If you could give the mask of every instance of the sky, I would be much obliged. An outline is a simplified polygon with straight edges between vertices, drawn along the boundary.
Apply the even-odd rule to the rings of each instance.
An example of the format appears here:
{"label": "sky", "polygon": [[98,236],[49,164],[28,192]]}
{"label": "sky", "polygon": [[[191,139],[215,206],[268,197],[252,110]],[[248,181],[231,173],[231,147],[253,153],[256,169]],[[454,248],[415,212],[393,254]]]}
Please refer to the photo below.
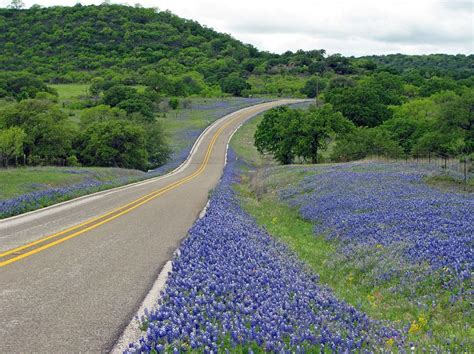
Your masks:
{"label": "sky", "polygon": [[[242,41],[253,45],[262,50],[279,53],[291,50],[325,49],[329,54],[338,53],[357,56],[372,54],[386,54],[393,53],[416,54],[442,53],[453,54],[474,54],[474,0],[413,0],[409,1],[375,0],[240,0],[233,1],[217,0],[114,0],[110,2],[133,5],[139,3],[145,7],[153,7],[163,10],[168,10],[182,17],[195,20],[204,25],[220,32],[225,32]],[[36,4],[43,6],[84,4],[100,4],[104,0],[23,0],[27,7]],[[0,0],[1,6],[6,6],[11,0]]]}

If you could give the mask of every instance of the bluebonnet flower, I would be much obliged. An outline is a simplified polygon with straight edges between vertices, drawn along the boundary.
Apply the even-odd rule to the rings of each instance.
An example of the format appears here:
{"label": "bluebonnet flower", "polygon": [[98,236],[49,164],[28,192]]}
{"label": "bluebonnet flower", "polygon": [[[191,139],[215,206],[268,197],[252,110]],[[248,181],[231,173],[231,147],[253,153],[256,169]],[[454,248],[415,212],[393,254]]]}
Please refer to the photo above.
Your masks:
{"label": "bluebonnet flower", "polygon": [[340,255],[349,259],[362,258],[369,253],[368,257],[374,257],[374,250],[384,249],[384,261],[377,264],[386,266],[375,269],[376,277],[382,281],[388,281],[394,277],[402,277],[401,284],[414,284],[433,274],[443,273],[444,287],[458,287],[468,280],[474,268],[474,199],[471,194],[442,191],[427,185],[424,181],[424,177],[440,172],[432,167],[423,167],[404,164],[353,163],[351,164],[313,167],[306,170],[313,172],[300,183],[280,191],[280,198],[293,206],[298,207],[303,217],[314,222],[316,234],[325,234],[328,239],[335,240],[339,245]]}
{"label": "bluebonnet flower", "polygon": [[158,307],[148,313],[145,321],[149,324],[147,331],[139,341],[130,345],[129,352],[137,352],[164,349],[170,351],[181,346],[197,349],[209,353],[240,346],[257,345],[266,351],[279,352],[302,352],[325,348],[334,351],[345,351],[380,348],[390,338],[402,341],[398,332],[370,318],[346,303],[337,299],[329,289],[319,284],[317,277],[308,271],[302,263],[293,256],[286,246],[276,241],[256,224],[254,220],[242,210],[231,187],[235,177],[235,161],[230,151],[229,160],[220,183],[213,193],[205,216],[196,222],[173,261],[172,270]]}

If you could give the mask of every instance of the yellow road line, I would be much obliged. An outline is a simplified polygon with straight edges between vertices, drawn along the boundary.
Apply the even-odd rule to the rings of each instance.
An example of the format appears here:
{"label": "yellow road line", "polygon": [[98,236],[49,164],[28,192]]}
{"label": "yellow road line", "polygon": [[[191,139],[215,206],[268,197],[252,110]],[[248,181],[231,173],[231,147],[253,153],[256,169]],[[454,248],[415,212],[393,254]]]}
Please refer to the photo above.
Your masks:
{"label": "yellow road line", "polygon": [[[150,196],[161,191],[161,190],[169,187],[169,185],[163,188],[145,195],[132,201],[128,203],[96,217],[91,218],[81,223],[59,232],[42,238],[35,241],[18,247],[4,252],[0,254],[0,258],[2,258],[13,253],[15,253],[27,248],[34,246],[38,244],[46,241],[53,238],[75,230],[88,224],[103,218],[107,216],[115,213],[118,211],[136,203],[141,200],[145,199]],[[173,182],[173,184],[180,182],[178,180],[177,182]]]}
{"label": "yellow road line", "polygon": [[[101,215],[90,219],[84,222],[64,230],[19,247],[12,249],[0,254],[0,258],[4,257],[28,248],[62,235],[75,230],[88,224],[95,223],[90,226],[42,246],[2,262],[0,262],[0,268],[35,254],[80,235],[86,232],[94,229],[119,217],[128,213],[133,210],[165,193],[174,189],[186,183],[201,174],[208,164],[212,150],[221,132],[235,120],[239,117],[235,117],[218,129],[211,139],[203,161],[198,169],[194,173],[158,190],[152,192],[133,201]],[[122,209],[125,209],[120,212],[106,219],[106,217]],[[104,218],[105,219],[97,223],[93,222]]]}

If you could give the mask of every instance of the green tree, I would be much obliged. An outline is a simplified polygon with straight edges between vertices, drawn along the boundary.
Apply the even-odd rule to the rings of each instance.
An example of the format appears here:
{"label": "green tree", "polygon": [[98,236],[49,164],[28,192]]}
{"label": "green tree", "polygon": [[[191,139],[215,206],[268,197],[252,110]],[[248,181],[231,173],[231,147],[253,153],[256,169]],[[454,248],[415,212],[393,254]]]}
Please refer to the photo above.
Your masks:
{"label": "green tree", "polygon": [[440,113],[431,124],[430,129],[417,140],[413,147],[413,153],[425,155],[430,152],[435,152],[441,154],[448,155],[471,154],[474,150],[474,89],[469,89],[464,91],[461,96],[449,91],[436,94],[430,97],[439,107]]}
{"label": "green tree", "polygon": [[98,96],[103,92],[109,89],[114,86],[120,85],[119,81],[116,79],[105,80],[104,78],[100,77],[96,77],[91,80],[91,84],[88,89],[89,93],[93,96]]}
{"label": "green tree", "polygon": [[8,168],[8,162],[13,158],[17,158],[23,155],[23,146],[26,136],[25,132],[22,128],[14,127],[10,127],[12,128],[0,130],[0,160],[3,162],[4,166]]}
{"label": "green tree", "polygon": [[32,163],[59,163],[67,157],[71,150],[72,139],[74,134],[73,129],[65,114],[54,103],[44,100],[26,99],[3,111],[0,115],[0,119],[5,127],[20,127],[25,131],[26,135],[24,143],[24,151],[26,155]]}
{"label": "green tree", "polygon": [[112,107],[114,107],[118,105],[122,102],[130,99],[134,99],[137,95],[137,91],[133,88],[128,86],[122,85],[115,85],[106,90],[102,99],[103,103]]}
{"label": "green tree", "polygon": [[263,118],[257,127],[255,134],[255,145],[260,153],[271,153],[276,160],[282,164],[288,164],[292,163],[295,157],[295,150],[298,139],[298,129],[300,125],[301,114],[297,110],[293,110],[286,106],[282,106],[270,110],[265,113]]}
{"label": "green tree", "polygon": [[349,77],[343,76],[339,76],[339,75],[330,79],[329,82],[328,89],[330,90],[338,88],[344,88],[356,86],[354,80]]}
{"label": "green tree", "polygon": [[81,112],[80,119],[80,128],[84,129],[91,125],[95,123],[100,122],[111,120],[126,120],[126,111],[123,110],[116,107],[113,108],[109,106],[105,105],[99,105],[97,106],[85,109]]}
{"label": "green tree", "polygon": [[251,87],[246,80],[236,75],[232,75],[223,79],[221,82],[221,87],[223,92],[231,94],[237,96],[242,96],[242,95],[245,90],[249,90]]}
{"label": "green tree", "polygon": [[37,94],[42,93],[48,93],[52,95],[57,96],[57,92],[53,89],[49,87],[42,81],[30,74],[13,74],[7,75],[3,74],[5,75],[0,76],[0,88],[2,91],[4,96],[11,96],[19,100],[31,98],[35,98]]}
{"label": "green tree", "polygon": [[326,101],[330,103],[347,118],[354,122],[357,126],[363,126],[374,127],[391,118],[392,113],[387,105],[396,105],[402,102],[402,96],[404,89],[402,80],[397,76],[385,72],[381,72],[364,78],[354,87],[341,87],[329,90],[325,95]]}
{"label": "green tree", "polygon": [[390,136],[388,132],[378,127],[375,128],[359,127],[348,134],[341,136],[336,142],[336,144],[331,154],[331,159],[335,161],[342,162],[362,159],[369,156],[376,156],[374,155],[393,157],[399,157],[403,156],[403,149]]}
{"label": "green tree", "polygon": [[313,75],[316,74],[322,74],[325,72],[326,68],[326,64],[323,60],[315,61],[308,65],[308,72]]}
{"label": "green tree", "polygon": [[398,141],[399,143],[407,154],[411,152],[414,146],[420,137],[432,129],[434,123],[439,119],[440,113],[440,107],[431,98],[426,98],[422,99],[416,99],[399,106],[394,106],[392,109],[394,113],[392,118],[384,122],[381,126],[381,128],[387,131],[393,140]]}
{"label": "green tree", "polygon": [[148,97],[143,94],[138,93],[136,89],[132,87],[123,85],[115,85],[105,91],[102,100],[104,104],[121,109],[129,114],[136,113],[140,113],[145,118],[150,121],[154,121],[153,102]]}
{"label": "green tree", "polygon": [[169,103],[170,107],[174,110],[177,110],[179,106],[179,101],[178,99],[173,97],[169,99]]}
{"label": "green tree", "polygon": [[176,96],[184,96],[184,97],[192,95],[196,95],[200,94],[203,90],[205,86],[202,75],[195,72],[191,72],[177,78],[178,79],[174,81],[174,85],[172,94]]}
{"label": "green tree", "polygon": [[420,95],[424,97],[428,97],[435,93],[451,90],[452,91],[457,88],[457,84],[453,79],[444,77],[445,78],[437,77],[435,76],[424,82],[420,89]]}
{"label": "green tree", "polygon": [[349,74],[353,72],[354,70],[350,61],[349,58],[344,57],[340,54],[335,54],[328,56],[326,59],[326,65],[333,70],[337,74]]}
{"label": "green tree", "polygon": [[113,120],[91,124],[82,135],[78,143],[79,159],[84,165],[97,166],[131,168],[146,170],[148,166],[147,156],[146,135],[143,127],[137,126],[130,122],[119,120]]}
{"label": "green tree", "polygon": [[457,140],[462,139],[461,147],[458,143],[453,144],[457,146],[457,153],[462,153],[469,154],[474,152],[474,89],[468,89],[454,99],[451,99],[441,106],[441,114],[438,129],[447,132],[452,132],[459,137],[454,139]]}
{"label": "green tree", "polygon": [[301,93],[305,95],[309,98],[314,98],[318,97],[321,92],[325,89],[326,85],[326,81],[324,81],[317,77],[315,77],[306,81],[305,85],[300,91]]}
{"label": "green tree", "polygon": [[313,163],[318,163],[318,153],[321,149],[325,149],[330,139],[347,134],[355,128],[352,122],[347,119],[339,112],[335,112],[330,104],[326,104],[319,108],[314,107],[309,109],[307,112],[299,111],[302,117],[298,131],[298,136],[295,154],[304,159],[308,159]]}
{"label": "green tree", "polygon": [[330,91],[325,94],[326,101],[332,104],[335,110],[340,111],[345,117],[349,119],[355,124],[359,126],[364,126],[373,127],[392,117],[392,113],[388,107],[382,101],[376,89],[367,85],[361,85],[353,88],[340,88]]}
{"label": "green tree", "polygon": [[138,95],[134,97],[120,102],[116,107],[125,111],[129,114],[136,113],[140,113],[143,117],[149,121],[153,121],[155,119],[152,107],[153,107],[153,103],[145,97]]}
{"label": "green tree", "polygon": [[165,75],[160,73],[155,72],[148,74],[145,80],[145,83],[149,88],[155,92],[160,95],[171,95],[174,91],[174,83],[172,79]]}
{"label": "green tree", "polygon": [[146,136],[146,148],[148,156],[148,168],[152,169],[160,166],[164,164],[168,159],[170,155],[171,151],[167,142],[167,138],[163,127],[158,123],[145,126]]}
{"label": "green tree", "polygon": [[402,79],[397,75],[391,74],[387,72],[379,72],[381,73],[376,73],[361,80],[360,86],[365,87],[372,90],[376,93],[379,98],[380,102],[386,105],[399,105],[402,101],[402,96],[404,92],[404,84]]}
{"label": "green tree", "polygon": [[277,161],[283,164],[287,164],[291,163],[298,157],[305,160],[309,160],[314,163],[318,163],[318,152],[322,149],[326,148],[329,140],[340,135],[346,134],[354,129],[354,125],[340,113],[333,110],[331,105],[327,104],[320,108],[312,107],[308,111],[293,109],[286,107],[279,107],[271,110],[265,114],[263,119],[258,126],[255,135],[255,144],[260,153],[271,153]]}

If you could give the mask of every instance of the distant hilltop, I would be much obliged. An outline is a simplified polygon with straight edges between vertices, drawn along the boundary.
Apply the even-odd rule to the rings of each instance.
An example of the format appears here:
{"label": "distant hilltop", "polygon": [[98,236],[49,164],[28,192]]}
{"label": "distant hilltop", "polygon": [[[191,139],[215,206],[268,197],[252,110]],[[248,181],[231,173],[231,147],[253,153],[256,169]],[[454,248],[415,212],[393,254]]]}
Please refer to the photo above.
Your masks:
{"label": "distant hilltop", "polygon": [[115,5],[83,6],[79,4],[72,7],[41,7],[36,5],[28,9],[0,9],[0,66],[2,71],[23,71],[31,73],[50,83],[79,82],[89,82],[95,77],[116,78],[131,84],[142,84],[151,73],[176,76],[190,74],[194,80],[210,87],[220,84],[223,79],[234,76],[246,79],[252,76],[306,76],[332,74],[346,75],[361,74],[380,69],[396,71],[418,70],[424,77],[447,76],[457,79],[467,78],[474,73],[474,56],[437,54],[418,56],[397,54],[384,56],[346,57],[338,54],[328,55],[324,49],[308,51],[287,52],[282,55],[261,51],[249,44],[245,44],[227,34],[219,33],[194,21],[183,19],[167,11],[159,11],[155,9]]}

